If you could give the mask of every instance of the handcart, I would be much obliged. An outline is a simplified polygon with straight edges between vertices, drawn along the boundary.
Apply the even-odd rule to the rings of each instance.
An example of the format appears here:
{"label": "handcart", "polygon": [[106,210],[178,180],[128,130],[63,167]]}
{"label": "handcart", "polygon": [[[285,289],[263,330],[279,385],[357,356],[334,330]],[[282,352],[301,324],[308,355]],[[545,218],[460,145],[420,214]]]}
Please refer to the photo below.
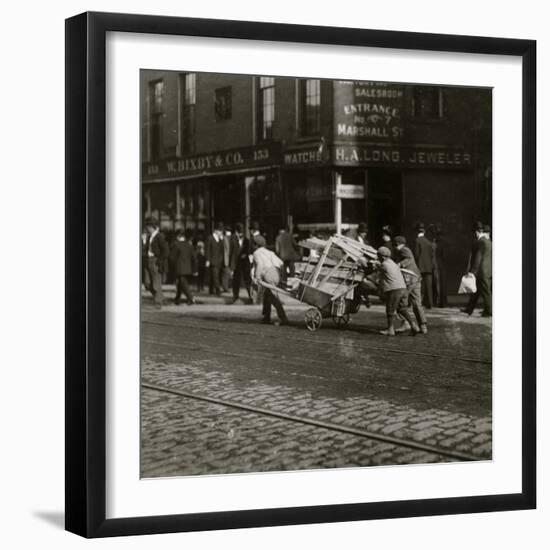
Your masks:
{"label": "handcart", "polygon": [[310,251],[306,261],[296,264],[297,275],[290,288],[283,289],[261,281],[257,282],[262,286],[291,297],[311,306],[305,313],[305,323],[308,330],[314,331],[321,327],[324,318],[331,318],[337,327],[345,327],[349,323],[350,315],[357,311],[354,290],[361,282],[364,276],[363,269],[371,262],[376,261],[376,250],[368,245],[364,245],[352,239],[340,235],[336,235],[326,240],[313,238],[300,242],[299,246]]}

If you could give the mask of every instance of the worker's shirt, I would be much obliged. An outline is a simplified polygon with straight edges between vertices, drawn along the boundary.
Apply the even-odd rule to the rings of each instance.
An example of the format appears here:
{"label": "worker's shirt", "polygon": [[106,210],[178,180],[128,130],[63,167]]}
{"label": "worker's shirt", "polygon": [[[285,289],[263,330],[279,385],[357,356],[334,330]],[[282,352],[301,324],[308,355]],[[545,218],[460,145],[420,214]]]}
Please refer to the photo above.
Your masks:
{"label": "worker's shirt", "polygon": [[388,258],[381,263],[379,269],[380,276],[379,283],[382,292],[388,292],[393,290],[406,289],[406,285],[402,274],[398,265],[392,260]]}
{"label": "worker's shirt", "polygon": [[264,274],[270,269],[274,268],[278,270],[283,266],[283,262],[276,254],[264,247],[260,247],[253,253],[254,273],[255,279],[262,279]]}

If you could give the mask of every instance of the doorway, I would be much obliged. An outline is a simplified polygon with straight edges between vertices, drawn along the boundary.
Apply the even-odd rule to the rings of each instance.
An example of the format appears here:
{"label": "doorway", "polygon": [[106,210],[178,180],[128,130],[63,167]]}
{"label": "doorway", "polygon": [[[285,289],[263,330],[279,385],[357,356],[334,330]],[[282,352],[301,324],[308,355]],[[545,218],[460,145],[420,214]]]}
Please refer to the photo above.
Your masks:
{"label": "doorway", "polygon": [[374,246],[379,246],[382,241],[382,228],[386,225],[391,226],[394,236],[401,233],[402,203],[402,186],[401,171],[390,168],[368,168],[367,181],[367,212],[368,238],[369,242]]}

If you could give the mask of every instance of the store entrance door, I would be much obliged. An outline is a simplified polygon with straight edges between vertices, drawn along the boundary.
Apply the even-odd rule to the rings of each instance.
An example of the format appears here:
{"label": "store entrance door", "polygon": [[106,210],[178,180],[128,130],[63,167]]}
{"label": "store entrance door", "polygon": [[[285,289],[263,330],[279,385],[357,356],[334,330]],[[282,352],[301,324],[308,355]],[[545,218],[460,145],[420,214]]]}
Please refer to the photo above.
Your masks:
{"label": "store entrance door", "polygon": [[280,181],[276,174],[268,171],[267,173],[246,177],[246,191],[247,195],[246,199],[248,206],[248,228],[253,223],[259,223],[261,232],[266,236],[268,246],[274,243],[279,230],[285,226],[285,219],[283,209],[283,199]]}
{"label": "store entrance door", "polygon": [[382,241],[382,227],[389,225],[393,230],[394,236],[401,233],[402,195],[402,187],[401,174],[399,170],[388,168],[369,168],[367,175],[367,206],[368,240],[374,246],[380,246]]}

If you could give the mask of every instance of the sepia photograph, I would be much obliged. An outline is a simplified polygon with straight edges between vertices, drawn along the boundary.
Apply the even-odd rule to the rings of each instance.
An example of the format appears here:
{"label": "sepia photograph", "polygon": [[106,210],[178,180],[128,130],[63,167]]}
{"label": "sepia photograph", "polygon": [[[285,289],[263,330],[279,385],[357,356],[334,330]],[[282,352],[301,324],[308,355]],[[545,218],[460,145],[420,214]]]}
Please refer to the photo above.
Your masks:
{"label": "sepia photograph", "polygon": [[492,88],[367,80],[349,81],[301,77],[190,72],[141,69],[140,73],[141,179],[140,244],[141,248],[140,393],[140,474],[142,478],[390,466],[492,460],[492,239]]}

